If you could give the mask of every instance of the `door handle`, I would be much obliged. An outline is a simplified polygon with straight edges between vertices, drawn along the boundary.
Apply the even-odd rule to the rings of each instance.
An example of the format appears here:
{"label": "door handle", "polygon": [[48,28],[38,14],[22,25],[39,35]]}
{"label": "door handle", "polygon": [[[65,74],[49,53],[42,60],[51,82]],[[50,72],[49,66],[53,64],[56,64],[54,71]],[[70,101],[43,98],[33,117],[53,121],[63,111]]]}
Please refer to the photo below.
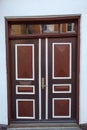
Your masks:
{"label": "door handle", "polygon": [[42,89],[46,88],[45,87],[45,80],[43,76],[42,78]]}

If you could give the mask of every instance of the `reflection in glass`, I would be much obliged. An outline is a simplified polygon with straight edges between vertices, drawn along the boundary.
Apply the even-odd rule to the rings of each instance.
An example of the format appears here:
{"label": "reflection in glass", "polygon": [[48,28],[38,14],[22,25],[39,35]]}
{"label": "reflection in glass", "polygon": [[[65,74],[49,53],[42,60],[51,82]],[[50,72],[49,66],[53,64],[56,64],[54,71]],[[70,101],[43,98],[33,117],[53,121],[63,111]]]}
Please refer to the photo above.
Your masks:
{"label": "reflection in glass", "polygon": [[59,25],[57,24],[44,24],[46,25],[42,25],[43,34],[44,33],[58,33],[59,31]]}
{"label": "reflection in glass", "polygon": [[45,33],[43,34],[47,33],[45,34],[56,33],[65,33],[69,32],[67,33],[75,32],[76,31],[75,27],[75,23],[62,23],[58,24],[22,24],[14,25],[16,24],[12,25],[11,26],[11,35],[15,35],[30,34],[42,34]]}
{"label": "reflection in glass", "polygon": [[75,27],[75,23],[62,23],[64,24],[60,24],[60,33],[66,33],[69,32],[67,33],[75,32],[76,31]]}
{"label": "reflection in glass", "polygon": [[21,24],[19,25],[11,25],[11,35],[15,35],[26,34],[36,34],[49,33],[58,33],[59,31],[59,25],[57,24],[42,24],[44,25],[36,24],[38,25],[34,24],[35,25],[23,24],[24,25]]}
{"label": "reflection in glass", "polygon": [[66,28],[67,32],[75,32],[75,23],[68,23],[67,25],[66,23]]}
{"label": "reflection in glass", "polygon": [[40,34],[40,26],[39,25],[35,25],[23,24],[24,25],[19,24],[21,25],[11,25],[11,34],[13,35],[26,34]]}

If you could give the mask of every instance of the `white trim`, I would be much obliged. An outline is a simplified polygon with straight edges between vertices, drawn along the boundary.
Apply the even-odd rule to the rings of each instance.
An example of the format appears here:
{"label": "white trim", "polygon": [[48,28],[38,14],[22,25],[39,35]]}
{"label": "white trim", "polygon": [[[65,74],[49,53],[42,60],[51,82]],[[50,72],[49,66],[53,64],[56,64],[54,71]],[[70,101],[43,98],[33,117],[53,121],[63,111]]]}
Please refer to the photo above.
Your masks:
{"label": "white trim", "polygon": [[46,109],[45,107],[46,111],[45,115],[46,113],[45,117],[47,121],[48,117],[48,38],[45,39],[46,43],[45,45],[46,47],[46,58],[45,56],[46,60],[46,70],[45,74],[46,80],[46,93],[45,91],[46,97]]}
{"label": "white trim", "polygon": [[[52,78],[55,79],[71,79],[72,71],[71,72],[72,68],[72,43],[52,43]],[[67,45],[68,44],[70,48],[70,53],[69,57],[70,61],[69,59],[70,63],[69,61],[69,68],[70,66],[69,71],[69,77],[54,77],[54,46],[58,44],[59,45],[64,45],[62,44],[66,45],[65,44]]]}
{"label": "white trim", "polygon": [[[25,95],[30,94],[28,95],[32,94],[35,94],[35,86],[33,85],[16,85],[16,94],[21,94]],[[20,87],[26,87],[27,88],[32,87],[33,88],[33,92],[18,92],[18,88]]]}
{"label": "white trim", "polygon": [[[71,93],[72,90],[71,87],[73,85],[69,84],[53,84],[52,87],[52,93]],[[54,88],[56,86],[65,86],[68,85],[69,87],[69,91],[55,91]]]}
{"label": "white trim", "polygon": [[[52,117],[55,118],[71,118],[71,98],[53,98],[52,101]],[[55,116],[54,113],[54,100],[69,100],[69,115],[67,116]]]}
{"label": "white trim", "polygon": [[[34,79],[35,75],[34,64],[34,44],[15,44],[15,71],[16,69],[15,73],[16,77],[16,80],[34,80],[35,78]],[[32,58],[33,56],[32,65],[33,65],[32,68],[32,78],[18,78],[18,69],[17,56],[17,47],[20,46],[31,46],[32,48]]]}
{"label": "white trim", "polygon": [[41,96],[41,39],[39,39],[39,64],[38,68],[39,72],[39,119],[40,121],[42,117],[41,116],[42,111],[41,110],[41,99],[42,101]]}
{"label": "white trim", "polygon": [[[35,119],[35,100],[33,99],[16,99],[16,118],[19,119]],[[32,101],[33,103],[33,117],[28,117],[24,116],[24,117],[18,115],[18,102],[21,101]]]}
{"label": "white trim", "polygon": [[17,45],[19,44],[15,44],[15,75],[17,80],[18,75],[18,71],[17,62]]}
{"label": "white trim", "polygon": [[72,77],[72,43],[69,43],[70,47],[70,69],[69,67],[70,71],[70,80]]}

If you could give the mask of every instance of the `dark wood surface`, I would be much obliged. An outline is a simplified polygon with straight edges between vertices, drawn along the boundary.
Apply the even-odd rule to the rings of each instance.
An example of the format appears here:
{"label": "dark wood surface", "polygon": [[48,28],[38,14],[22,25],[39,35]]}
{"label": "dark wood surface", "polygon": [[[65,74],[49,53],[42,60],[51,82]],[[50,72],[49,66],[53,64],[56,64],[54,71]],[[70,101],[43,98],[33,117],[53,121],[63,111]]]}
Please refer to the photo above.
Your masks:
{"label": "dark wood surface", "polygon": [[[48,18],[44,17],[34,18],[35,17],[31,18],[33,17],[27,18],[6,18],[6,50],[7,54],[6,52],[7,56],[6,54],[7,60],[7,73],[8,89],[8,118],[9,124],[12,119],[12,116],[11,111],[12,113],[11,101],[12,103],[11,99],[11,95],[12,97],[11,92],[11,71],[10,67],[11,69],[10,53],[10,40],[15,39],[15,40],[18,39],[39,38],[39,37],[42,38],[49,37],[47,38],[55,37],[59,38],[68,37],[66,38],[71,37],[75,37],[76,35],[77,39],[77,56],[78,54],[77,58],[78,56],[77,61],[77,78],[76,80],[77,84],[77,88],[76,92],[77,96],[76,105],[77,103],[76,108],[76,114],[77,124],[79,121],[79,66],[80,60],[79,62],[80,58],[79,59],[80,55],[80,32],[79,30],[80,26],[79,22],[80,24],[80,16],[64,17],[58,17],[54,16],[56,17],[46,17]],[[59,21],[59,23],[63,22],[61,23],[66,22],[76,22],[77,24],[77,32],[74,34],[68,34],[52,35],[45,35],[47,34],[41,35],[30,35],[11,36],[10,33],[10,24],[16,24],[20,23],[18,24],[31,23],[29,24],[34,23],[55,23],[53,22],[58,23]]]}

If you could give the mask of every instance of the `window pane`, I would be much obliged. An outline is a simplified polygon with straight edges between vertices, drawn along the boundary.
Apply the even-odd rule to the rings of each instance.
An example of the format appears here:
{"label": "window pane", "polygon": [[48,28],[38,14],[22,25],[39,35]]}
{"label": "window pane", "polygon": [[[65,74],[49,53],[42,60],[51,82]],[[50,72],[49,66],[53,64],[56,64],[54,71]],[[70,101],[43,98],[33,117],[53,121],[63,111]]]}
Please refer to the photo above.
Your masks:
{"label": "window pane", "polygon": [[76,32],[76,28],[75,23],[64,23],[62,24],[61,22],[60,27],[60,33],[69,33]]}
{"label": "window pane", "polygon": [[43,33],[58,33],[59,31],[59,24],[44,24],[46,25],[42,25],[42,29]]}
{"label": "window pane", "polygon": [[16,24],[11,25],[11,33],[10,31],[11,35],[15,35],[30,34],[48,34],[52,33],[50,34],[54,33],[52,34],[63,33],[67,33],[76,32],[76,28],[75,23],[62,23],[58,24],[20,24],[14,25]]}
{"label": "window pane", "polygon": [[39,25],[33,25],[25,24],[21,25],[22,24],[18,25],[11,25],[11,34],[13,35],[26,34],[40,34],[41,30],[41,26]]}
{"label": "window pane", "polygon": [[18,25],[11,25],[11,35],[15,35],[28,34],[36,34],[49,33],[58,33],[59,27],[59,25],[57,24],[43,24],[45,25],[36,24],[38,25],[34,24],[35,25],[23,24],[24,25],[20,24]]}

